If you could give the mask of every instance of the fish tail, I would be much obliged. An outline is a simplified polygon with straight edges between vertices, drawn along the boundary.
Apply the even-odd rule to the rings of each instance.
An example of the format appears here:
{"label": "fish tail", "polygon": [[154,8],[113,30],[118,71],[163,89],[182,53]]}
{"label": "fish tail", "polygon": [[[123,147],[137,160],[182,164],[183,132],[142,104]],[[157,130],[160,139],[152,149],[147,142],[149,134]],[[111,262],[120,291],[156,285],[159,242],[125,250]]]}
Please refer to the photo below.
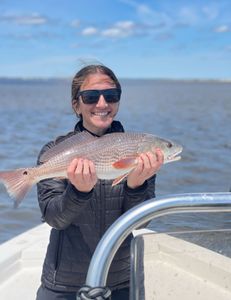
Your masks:
{"label": "fish tail", "polygon": [[33,183],[33,178],[30,174],[29,169],[15,169],[17,170],[1,171],[0,174],[0,182],[2,182],[5,186],[9,195],[14,199],[14,207],[18,207],[21,202],[25,196],[26,194],[32,186],[34,182]]}

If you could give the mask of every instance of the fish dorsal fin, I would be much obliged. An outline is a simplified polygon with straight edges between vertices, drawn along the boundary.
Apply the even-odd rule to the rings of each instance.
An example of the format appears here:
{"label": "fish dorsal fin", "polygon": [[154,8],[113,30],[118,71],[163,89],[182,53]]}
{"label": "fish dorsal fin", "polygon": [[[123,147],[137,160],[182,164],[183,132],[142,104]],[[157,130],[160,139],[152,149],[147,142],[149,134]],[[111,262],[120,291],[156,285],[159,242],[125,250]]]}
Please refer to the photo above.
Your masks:
{"label": "fish dorsal fin", "polygon": [[57,155],[63,152],[67,153],[68,152],[69,152],[71,148],[77,144],[87,143],[93,141],[99,137],[94,136],[88,132],[87,131],[83,131],[83,132],[78,133],[71,136],[59,142],[54,146],[46,151],[46,152],[42,154],[40,158],[40,162],[44,163]]}

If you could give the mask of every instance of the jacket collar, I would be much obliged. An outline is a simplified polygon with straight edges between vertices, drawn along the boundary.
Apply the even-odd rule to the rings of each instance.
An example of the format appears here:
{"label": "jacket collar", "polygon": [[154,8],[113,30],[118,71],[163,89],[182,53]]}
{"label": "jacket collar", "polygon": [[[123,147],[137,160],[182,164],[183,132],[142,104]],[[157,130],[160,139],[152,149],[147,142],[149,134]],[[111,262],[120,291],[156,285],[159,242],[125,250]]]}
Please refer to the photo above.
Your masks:
{"label": "jacket collar", "polygon": [[[111,125],[107,130],[105,133],[106,134],[116,132],[124,132],[124,129],[122,125],[119,121],[113,121]],[[82,120],[80,120],[75,126],[74,131],[77,132],[87,131],[93,135],[93,136],[97,136],[97,135],[91,132],[84,127],[83,124]]]}

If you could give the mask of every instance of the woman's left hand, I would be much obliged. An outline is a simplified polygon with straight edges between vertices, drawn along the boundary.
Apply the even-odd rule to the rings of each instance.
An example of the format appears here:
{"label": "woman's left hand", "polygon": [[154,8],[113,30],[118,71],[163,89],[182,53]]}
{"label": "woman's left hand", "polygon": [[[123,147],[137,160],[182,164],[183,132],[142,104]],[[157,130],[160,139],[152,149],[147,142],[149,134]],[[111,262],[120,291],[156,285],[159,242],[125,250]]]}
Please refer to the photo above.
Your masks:
{"label": "woman's left hand", "polygon": [[155,154],[151,153],[153,152],[148,152],[140,154],[136,168],[132,170],[129,174],[127,178],[127,183],[128,187],[132,188],[136,188],[142,185],[145,181],[146,180],[151,177],[158,172],[162,165],[164,161],[164,157],[163,153],[160,149],[156,149]]}

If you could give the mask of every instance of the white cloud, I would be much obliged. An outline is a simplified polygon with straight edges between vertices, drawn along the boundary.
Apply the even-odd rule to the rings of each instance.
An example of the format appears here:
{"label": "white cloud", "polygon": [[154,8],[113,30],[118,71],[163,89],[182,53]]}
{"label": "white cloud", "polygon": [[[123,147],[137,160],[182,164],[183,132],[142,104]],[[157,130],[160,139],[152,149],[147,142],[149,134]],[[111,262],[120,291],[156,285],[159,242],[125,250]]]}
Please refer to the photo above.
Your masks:
{"label": "white cloud", "polygon": [[71,22],[71,26],[74,27],[79,27],[81,23],[80,20],[74,20]]}
{"label": "white cloud", "polygon": [[32,33],[28,32],[16,33],[11,33],[4,35],[5,37],[10,39],[25,40],[33,40],[44,39],[48,39],[50,40],[62,38],[62,37],[60,34],[47,31],[40,31],[42,32]]}
{"label": "white cloud", "polygon": [[121,21],[116,23],[110,28],[106,29],[101,32],[102,36],[112,38],[122,38],[130,36],[134,34],[135,34],[135,23],[131,21]]}
{"label": "white cloud", "polygon": [[94,27],[86,27],[86,28],[82,30],[82,35],[87,36],[96,35],[98,33],[98,29]]}
{"label": "white cloud", "polygon": [[47,18],[40,15],[36,13],[33,13],[29,15],[23,15],[7,14],[0,16],[0,21],[8,22],[17,24],[18,25],[42,25],[47,23],[48,22]]}
{"label": "white cloud", "polygon": [[122,30],[118,28],[110,28],[102,31],[102,35],[105,37],[116,38],[118,38],[126,36]]}
{"label": "white cloud", "polygon": [[147,5],[143,4],[137,4],[136,9],[138,13],[148,15],[153,13],[153,12]]}
{"label": "white cloud", "polygon": [[213,30],[218,33],[223,33],[231,31],[230,27],[226,25],[222,25],[217,27]]}
{"label": "white cloud", "polygon": [[182,3],[176,4],[169,1],[171,4],[167,6],[163,3],[158,9],[154,6],[149,5],[142,3],[142,4],[137,0],[119,0],[124,4],[128,5],[134,9],[138,17],[142,23],[147,25],[152,26],[162,25],[162,29],[165,30],[165,29],[170,30],[180,24],[191,26],[195,26],[203,24],[206,22],[215,20],[220,16],[221,12],[221,5],[217,3],[213,2],[207,4],[203,6],[196,3],[191,3],[186,1],[182,6]]}
{"label": "white cloud", "polygon": [[[126,20],[120,21],[102,28],[102,24],[97,27],[91,25],[83,29],[81,35],[91,37],[96,36],[111,39],[120,39],[137,36],[148,36],[156,38],[159,40],[167,40],[172,39],[178,35],[174,33],[177,29],[182,30],[192,27],[197,27],[208,26],[211,28],[220,14],[219,6],[211,3],[203,6],[198,6],[198,4],[177,5],[174,10],[165,6],[162,8],[155,9],[149,5],[133,0],[119,0],[122,2],[132,7],[136,14],[136,18],[134,20]],[[213,30],[216,32],[226,32],[231,30],[228,26],[223,25]],[[80,26],[80,22],[77,20],[72,23],[76,27]]]}
{"label": "white cloud", "polygon": [[135,27],[135,23],[132,21],[119,21],[121,22],[117,22],[115,25],[115,27],[126,30],[131,30]]}
{"label": "white cloud", "polygon": [[206,15],[209,20],[213,20],[217,18],[219,14],[219,12],[216,6],[212,5],[208,6],[202,7],[202,12]]}
{"label": "white cloud", "polygon": [[198,15],[194,8],[188,7],[183,7],[179,10],[179,14],[180,20],[178,21],[185,22],[191,24],[195,24],[198,20]]}

